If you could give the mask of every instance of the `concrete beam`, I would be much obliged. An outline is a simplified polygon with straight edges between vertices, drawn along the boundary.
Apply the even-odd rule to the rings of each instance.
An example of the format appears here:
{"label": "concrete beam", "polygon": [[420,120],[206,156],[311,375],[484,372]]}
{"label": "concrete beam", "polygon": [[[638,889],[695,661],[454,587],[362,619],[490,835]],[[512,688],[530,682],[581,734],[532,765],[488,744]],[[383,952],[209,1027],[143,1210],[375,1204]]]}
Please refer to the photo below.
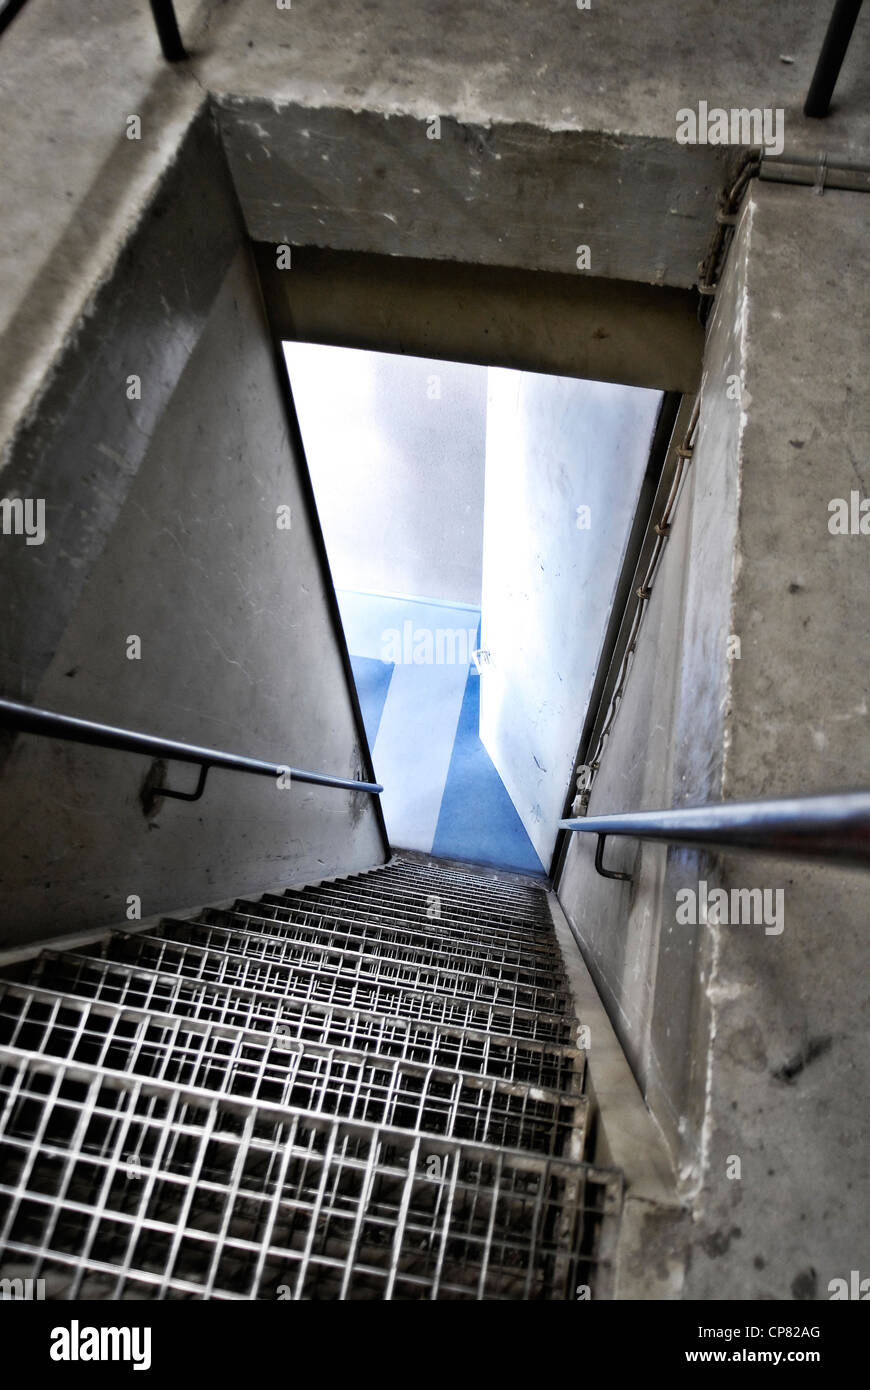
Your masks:
{"label": "concrete beam", "polygon": [[214,96],[249,232],[254,239],[574,273],[578,244],[589,244],[595,276],[690,287],[714,226],[716,196],[741,150],[733,147],[676,144],[677,112],[705,101],[710,107],[782,110],[785,155],[866,162],[870,145],[870,108],[865,97],[869,26],[857,26],[830,117],[822,122],[805,119],[801,108],[823,39],[828,13],[801,0],[760,7],[752,0],[731,3],[628,0],[581,9],[571,2],[542,8],[535,0],[481,0],[473,6],[406,6],[338,0],[326,7],[300,0],[288,11],[249,0],[216,11],[194,54],[197,79]]}
{"label": "concrete beam", "polygon": [[[714,228],[717,198],[736,165],[736,151],[717,146],[677,146],[674,140],[576,130],[554,130],[518,123],[462,122],[448,116],[441,118],[439,139],[428,139],[429,123],[415,116],[327,107],[312,109],[293,103],[277,107],[270,99],[215,98],[219,125],[249,234],[254,240],[425,259],[445,259],[685,287],[692,286]],[[589,248],[588,270],[576,269],[581,245]]]}
{"label": "concrete beam", "polygon": [[304,248],[292,254],[292,271],[278,269],[275,246],[261,243],[256,248],[257,264],[273,329],[283,338],[511,368],[683,392],[694,392],[698,383],[704,341],[693,292],[579,275],[537,273],[513,269]]}
{"label": "concrete beam", "polygon": [[870,32],[863,22],[856,26],[830,116],[823,122],[804,119],[801,110],[826,30],[831,7],[802,0],[781,0],[774,6],[760,6],[756,0],[655,0],[622,0],[616,5],[594,0],[583,10],[572,0],[544,7],[536,0],[477,0],[473,6],[445,3],[411,6],[382,0],[296,0],[286,11],[259,0],[237,0],[231,5],[213,5],[208,26],[192,48],[200,82],[216,95],[269,99],[276,110],[291,102],[307,108],[339,107],[410,115],[422,121],[437,113],[472,127],[516,122],[549,131],[608,132],[615,140],[639,136],[674,141],[676,111],[704,99],[712,106],[784,108],[787,145],[793,153],[827,152],[859,161],[870,140],[870,109],[866,100]]}

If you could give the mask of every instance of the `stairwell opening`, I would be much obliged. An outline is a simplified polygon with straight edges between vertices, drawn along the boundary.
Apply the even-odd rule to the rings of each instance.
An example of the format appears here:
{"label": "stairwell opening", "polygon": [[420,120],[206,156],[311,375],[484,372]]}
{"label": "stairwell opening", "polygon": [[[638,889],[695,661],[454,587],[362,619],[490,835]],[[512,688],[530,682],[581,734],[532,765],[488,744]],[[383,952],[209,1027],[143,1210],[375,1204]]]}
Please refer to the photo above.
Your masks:
{"label": "stairwell opening", "polygon": [[[214,824],[174,806],[162,812],[178,876],[170,879],[153,835],[149,864],[158,885],[141,920],[121,921],[115,879],[89,932],[84,929],[93,904],[80,892],[63,942],[48,943],[36,924],[0,978],[0,1084],[4,1090],[0,1223],[1,1277],[44,1279],[54,1298],[535,1298],[607,1297],[618,1281],[617,1220],[624,1211],[622,1175],[635,1161],[615,1125],[594,1123],[582,1029],[591,1027],[607,1060],[596,1072],[595,1101],[605,1116],[608,1091],[623,1114],[626,1074],[591,990],[577,1015],[577,959],[543,883],[404,856],[369,874],[319,871],[319,843],[296,875],[266,891],[284,861],[263,849],[263,814],[253,796],[241,809],[227,797],[214,803],[227,834],[257,823],[257,849],[268,863],[245,859],[245,877],[208,897],[216,870]],[[296,419],[289,396],[284,416],[256,379],[267,346],[245,249],[218,280],[203,327],[132,481],[131,502],[89,577],[80,623],[64,632],[67,650],[100,653],[105,601],[118,568],[141,591],[140,518],[179,483],[178,440],[185,446],[184,483],[206,499],[184,563],[188,606],[243,613],[243,636],[253,631],[246,528],[268,551],[275,576],[287,581],[273,515],[291,481],[286,438]],[[175,611],[161,590],[147,619],[169,709],[190,709],[177,685],[179,645],[197,640],[212,664],[202,664],[199,718],[215,719],[212,672],[236,681],[232,717],[264,698],[280,735],[294,702],[269,699],[270,681],[251,678],[243,656],[227,655],[212,631],[172,625]],[[270,606],[270,677],[288,629],[325,635],[298,592],[319,599],[316,507],[303,545],[305,567],[281,592],[289,607]],[[346,708],[318,725],[307,667],[300,661],[294,695],[329,758],[331,728],[341,713],[343,750],[351,743]],[[123,798],[91,752],[89,788],[106,821]],[[233,488],[242,518],[230,566],[213,567]],[[486,348],[478,367],[530,372],[545,364]],[[125,863],[106,864],[106,875],[142,871],[143,849],[124,824]],[[333,860],[346,821],[315,801]],[[254,430],[269,484],[243,466]],[[316,671],[324,695],[340,674],[334,651]],[[196,836],[212,855],[199,878],[190,873]],[[595,527],[576,526],[583,497],[571,499],[568,516],[578,538]],[[574,360],[564,372],[588,383],[595,375]],[[129,698],[91,672],[96,693]],[[273,333],[279,320],[269,286],[263,285]],[[270,830],[293,842],[272,806]],[[98,877],[89,864],[85,889],[96,893]],[[210,402],[214,413],[190,410],[190,400]],[[631,1193],[650,1198],[634,1171]],[[193,907],[190,883],[208,884]],[[80,667],[67,656],[57,680]],[[296,834],[313,820],[297,809]],[[324,654],[299,647],[311,665]]]}
{"label": "stairwell opening", "polygon": [[578,739],[596,687],[624,571],[633,562],[632,541],[643,524],[661,461],[653,446],[664,410],[661,391],[486,365],[287,340],[283,350],[352,671],[382,799],[390,843],[398,847],[545,876],[554,851],[558,821],[572,795]]}

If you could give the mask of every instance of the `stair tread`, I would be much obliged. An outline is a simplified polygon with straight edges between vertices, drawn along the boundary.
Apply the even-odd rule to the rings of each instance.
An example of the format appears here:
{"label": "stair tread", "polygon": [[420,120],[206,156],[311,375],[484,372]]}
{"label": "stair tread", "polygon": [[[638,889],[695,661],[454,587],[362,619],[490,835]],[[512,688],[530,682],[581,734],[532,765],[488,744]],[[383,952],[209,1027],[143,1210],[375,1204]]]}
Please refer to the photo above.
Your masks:
{"label": "stair tread", "polygon": [[35,1260],[61,1297],[570,1299],[608,1249],[602,1234],[621,1209],[622,1175],[584,1159],[591,1112],[572,996],[543,888],[482,872],[399,857],[375,870],[161,922],[143,931],[113,931],[99,944],[47,952],[0,975],[0,1136],[3,1142],[0,1184],[9,1211],[0,1227],[0,1272],[12,1261]]}

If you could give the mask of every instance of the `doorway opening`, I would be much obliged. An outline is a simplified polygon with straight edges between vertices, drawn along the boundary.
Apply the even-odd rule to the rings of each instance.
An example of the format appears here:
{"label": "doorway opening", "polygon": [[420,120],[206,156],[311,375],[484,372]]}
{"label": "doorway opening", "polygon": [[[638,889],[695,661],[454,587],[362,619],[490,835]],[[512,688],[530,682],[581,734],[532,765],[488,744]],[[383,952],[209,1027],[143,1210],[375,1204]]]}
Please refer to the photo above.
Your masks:
{"label": "doorway opening", "polygon": [[294,341],[284,343],[284,354],[361,710],[378,780],[391,845],[546,877],[639,500],[662,399],[661,391],[497,367]]}

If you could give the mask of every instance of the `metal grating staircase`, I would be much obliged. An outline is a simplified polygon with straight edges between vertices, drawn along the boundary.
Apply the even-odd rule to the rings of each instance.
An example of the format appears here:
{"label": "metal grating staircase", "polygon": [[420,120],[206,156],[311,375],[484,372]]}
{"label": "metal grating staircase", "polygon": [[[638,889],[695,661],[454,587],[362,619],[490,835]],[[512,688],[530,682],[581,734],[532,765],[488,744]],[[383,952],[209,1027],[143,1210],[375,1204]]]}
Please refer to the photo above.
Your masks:
{"label": "metal grating staircase", "polygon": [[402,858],[378,871],[200,913],[195,920],[164,919],[154,931],[112,933],[92,946],[40,954],[0,976],[0,1277],[45,1279],[46,1297],[69,1299],[574,1299],[583,1285],[606,1298],[622,1192],[620,1174],[586,1163],[589,1101],[584,1093],[584,1054],[576,1045],[578,1024],[544,891],[507,878]]}

